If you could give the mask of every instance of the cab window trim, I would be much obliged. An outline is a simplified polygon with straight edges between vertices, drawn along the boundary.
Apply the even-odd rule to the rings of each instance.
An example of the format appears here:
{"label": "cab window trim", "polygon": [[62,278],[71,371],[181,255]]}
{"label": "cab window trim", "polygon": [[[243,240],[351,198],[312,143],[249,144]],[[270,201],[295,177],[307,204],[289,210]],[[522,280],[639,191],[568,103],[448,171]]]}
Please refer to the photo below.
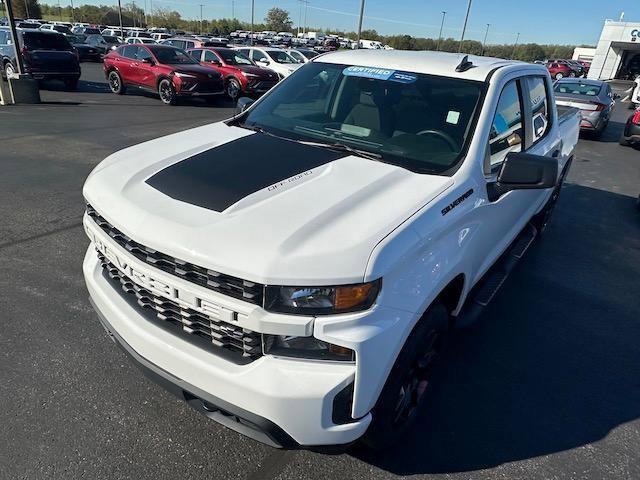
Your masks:
{"label": "cab window trim", "polygon": [[543,135],[534,141],[531,145],[527,145],[526,149],[522,151],[527,151],[538,144],[542,140],[546,138],[550,132],[553,126],[553,118],[551,114],[551,105],[552,105],[549,85],[546,78],[541,75],[531,74],[520,78],[525,81],[528,100],[526,103],[530,111],[527,115],[526,120],[529,125],[527,127],[527,132],[533,134],[533,118],[531,110],[531,91],[530,84],[532,79],[538,79],[542,80],[545,90],[545,97],[547,104],[547,126]]}

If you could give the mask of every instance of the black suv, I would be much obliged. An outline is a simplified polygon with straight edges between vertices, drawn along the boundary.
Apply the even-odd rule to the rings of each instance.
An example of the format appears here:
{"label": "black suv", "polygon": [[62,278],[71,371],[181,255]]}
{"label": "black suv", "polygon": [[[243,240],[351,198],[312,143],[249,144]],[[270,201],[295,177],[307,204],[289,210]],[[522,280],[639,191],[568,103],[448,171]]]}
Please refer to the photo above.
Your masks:
{"label": "black suv", "polygon": [[[17,32],[19,45],[22,55],[26,72],[36,79],[58,79],[63,81],[68,89],[76,89],[81,72],[77,53],[64,35],[54,32],[26,29],[18,29]],[[17,63],[9,29],[5,27],[0,27],[0,59],[6,75],[10,76],[17,72]]]}

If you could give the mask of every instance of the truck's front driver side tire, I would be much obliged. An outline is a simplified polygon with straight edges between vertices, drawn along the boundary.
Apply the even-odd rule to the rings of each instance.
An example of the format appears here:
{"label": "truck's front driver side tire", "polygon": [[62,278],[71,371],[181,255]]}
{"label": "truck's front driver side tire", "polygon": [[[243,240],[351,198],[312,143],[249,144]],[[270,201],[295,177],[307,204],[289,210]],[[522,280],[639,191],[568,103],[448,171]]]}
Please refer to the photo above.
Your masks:
{"label": "truck's front driver side tire", "polygon": [[429,308],[412,332],[400,353],[389,375],[372,413],[373,421],[361,441],[372,450],[380,450],[400,442],[413,425],[424,402],[430,384],[433,371],[446,340],[449,316],[447,309],[439,302]]}

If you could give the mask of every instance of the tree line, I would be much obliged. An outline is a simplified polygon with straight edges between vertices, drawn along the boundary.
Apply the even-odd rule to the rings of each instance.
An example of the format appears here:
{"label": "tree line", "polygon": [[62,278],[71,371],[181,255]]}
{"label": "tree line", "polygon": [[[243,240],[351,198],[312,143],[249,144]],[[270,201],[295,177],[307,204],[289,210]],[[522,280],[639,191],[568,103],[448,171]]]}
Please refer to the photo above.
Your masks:
{"label": "tree line", "polygon": [[[226,35],[237,30],[250,30],[250,23],[228,18],[195,20],[182,18],[179,12],[163,8],[154,8],[152,14],[132,3],[125,3],[122,10],[123,25],[128,27],[139,26],[144,27],[155,26],[198,33],[200,32],[218,35]],[[20,18],[45,18],[51,20],[61,19],[67,21],[73,20],[90,23],[109,25],[119,25],[118,11],[113,6],[79,5],[72,10],[70,6],[62,7],[46,4],[39,5],[38,0],[22,0],[13,2],[15,17]],[[494,44],[483,46],[481,42],[474,40],[465,40],[461,49],[465,53],[515,59],[529,62],[553,58],[571,58],[575,46],[567,45],[528,43],[515,46],[511,44]],[[375,30],[363,30],[361,39],[376,40],[397,49],[410,50],[439,50],[447,52],[459,52],[459,41],[453,38],[440,39],[416,37],[408,35],[381,35]],[[254,31],[270,30],[295,32],[289,12],[279,8],[271,8],[263,22],[254,24]],[[325,32],[353,39],[357,39],[357,33],[333,30]],[[320,30],[310,27],[310,31]]]}

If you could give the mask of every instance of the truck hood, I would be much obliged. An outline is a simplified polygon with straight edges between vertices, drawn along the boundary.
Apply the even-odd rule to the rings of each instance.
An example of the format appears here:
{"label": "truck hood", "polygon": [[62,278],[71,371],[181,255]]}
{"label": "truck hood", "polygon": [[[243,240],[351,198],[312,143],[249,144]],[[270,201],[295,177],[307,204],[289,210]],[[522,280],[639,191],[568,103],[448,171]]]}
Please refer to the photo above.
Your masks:
{"label": "truck hood", "polygon": [[144,143],[113,154],[97,166],[87,179],[83,192],[87,201],[111,224],[136,241],[158,251],[216,271],[264,284],[300,285],[353,283],[362,281],[370,254],[380,241],[414,213],[453,184],[449,177],[418,174],[399,167],[318,147],[305,145],[222,123],[216,123]]}

